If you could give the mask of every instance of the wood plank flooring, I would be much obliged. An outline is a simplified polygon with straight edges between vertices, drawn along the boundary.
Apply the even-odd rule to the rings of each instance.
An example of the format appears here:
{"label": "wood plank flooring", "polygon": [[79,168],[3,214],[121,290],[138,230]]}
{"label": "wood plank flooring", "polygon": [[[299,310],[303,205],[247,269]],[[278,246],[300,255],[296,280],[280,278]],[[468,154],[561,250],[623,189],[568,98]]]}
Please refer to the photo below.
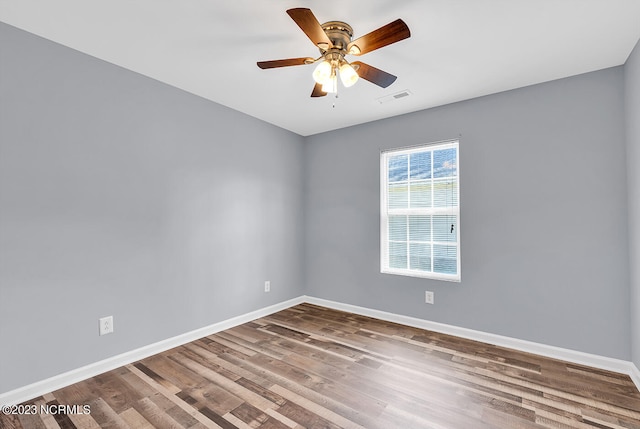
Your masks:
{"label": "wood plank flooring", "polygon": [[34,399],[25,404],[56,406],[90,405],[90,413],[74,412],[11,416],[0,416],[0,428],[51,428],[259,428],[263,429],[342,428],[390,429],[395,428],[531,429],[538,428],[595,428],[640,429],[640,394],[628,376],[609,372],[307,304],[303,304],[196,341]]}

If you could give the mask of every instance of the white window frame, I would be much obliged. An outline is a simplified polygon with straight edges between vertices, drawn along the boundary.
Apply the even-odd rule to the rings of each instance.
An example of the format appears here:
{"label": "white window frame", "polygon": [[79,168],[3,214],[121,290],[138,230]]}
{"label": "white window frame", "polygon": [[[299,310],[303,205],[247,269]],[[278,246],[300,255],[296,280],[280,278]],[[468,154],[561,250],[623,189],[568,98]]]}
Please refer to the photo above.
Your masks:
{"label": "white window frame", "polygon": [[[460,173],[459,150],[459,140],[455,139],[405,148],[387,150],[381,152],[380,160],[381,218],[380,228],[381,238],[380,254],[381,262],[381,273],[424,278],[457,282],[461,282],[460,233]],[[402,155],[428,151],[432,152],[432,174],[431,178],[433,182],[433,151],[450,148],[456,148],[457,177],[456,186],[458,206],[434,208],[433,204],[427,208],[388,209],[388,182],[389,178],[388,161],[391,156]],[[389,267],[389,216],[394,214],[401,215],[429,215],[448,214],[455,215],[457,220],[457,233],[455,242],[439,242],[431,240],[431,246],[441,244],[450,245],[455,243],[457,252],[456,258],[457,266],[456,274],[441,273],[411,269],[408,262],[406,269]],[[407,237],[407,248],[409,253],[410,241]],[[433,268],[433,252],[432,254],[432,270]],[[407,183],[411,182],[409,177]],[[432,191],[432,202],[434,193]]]}

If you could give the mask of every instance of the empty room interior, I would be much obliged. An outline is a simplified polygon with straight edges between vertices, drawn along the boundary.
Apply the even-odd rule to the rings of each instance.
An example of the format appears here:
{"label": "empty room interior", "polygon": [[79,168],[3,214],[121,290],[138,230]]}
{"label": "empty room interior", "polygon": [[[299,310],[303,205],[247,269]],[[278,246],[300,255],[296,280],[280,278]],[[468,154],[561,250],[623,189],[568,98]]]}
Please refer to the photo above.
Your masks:
{"label": "empty room interior", "polygon": [[640,428],[640,2],[635,0],[327,1],[77,1],[0,0],[0,427],[5,428],[509,428]]}

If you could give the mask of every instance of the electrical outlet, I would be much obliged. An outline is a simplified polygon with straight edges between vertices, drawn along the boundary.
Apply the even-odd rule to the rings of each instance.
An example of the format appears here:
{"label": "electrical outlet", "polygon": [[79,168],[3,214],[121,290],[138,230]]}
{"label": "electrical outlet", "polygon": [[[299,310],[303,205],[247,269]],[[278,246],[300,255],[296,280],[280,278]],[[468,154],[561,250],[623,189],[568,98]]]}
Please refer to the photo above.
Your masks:
{"label": "electrical outlet", "polygon": [[113,316],[108,316],[99,319],[99,334],[100,336],[108,334],[113,333]]}
{"label": "electrical outlet", "polygon": [[270,292],[270,281],[265,281],[264,286],[264,291],[266,292]]}
{"label": "electrical outlet", "polygon": [[425,303],[430,304],[434,304],[434,292],[430,291],[425,291]]}

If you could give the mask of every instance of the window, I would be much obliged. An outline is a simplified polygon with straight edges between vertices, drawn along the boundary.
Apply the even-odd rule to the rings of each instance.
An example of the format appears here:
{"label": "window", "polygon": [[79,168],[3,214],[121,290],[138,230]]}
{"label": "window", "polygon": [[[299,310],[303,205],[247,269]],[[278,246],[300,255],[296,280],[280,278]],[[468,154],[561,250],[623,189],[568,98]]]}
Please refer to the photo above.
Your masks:
{"label": "window", "polygon": [[388,151],[381,154],[381,272],[386,273],[454,281],[460,281],[459,179],[458,140],[405,149]]}

